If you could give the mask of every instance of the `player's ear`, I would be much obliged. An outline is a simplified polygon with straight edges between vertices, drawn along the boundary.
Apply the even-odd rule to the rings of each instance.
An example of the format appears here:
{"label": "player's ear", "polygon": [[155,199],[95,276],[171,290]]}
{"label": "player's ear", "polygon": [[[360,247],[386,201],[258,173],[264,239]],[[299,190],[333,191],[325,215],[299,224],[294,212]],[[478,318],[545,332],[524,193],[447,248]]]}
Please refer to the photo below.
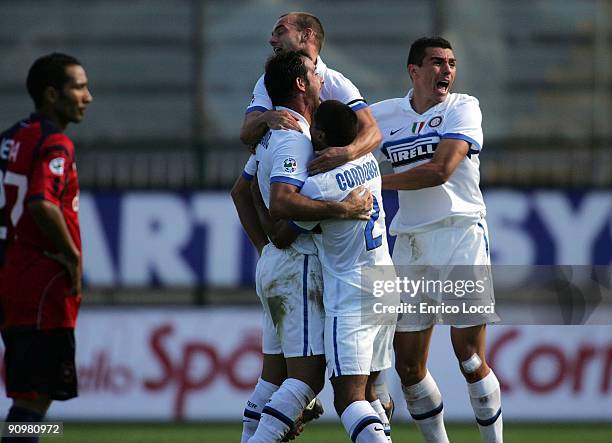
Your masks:
{"label": "player's ear", "polygon": [[294,82],[294,85],[299,91],[304,92],[306,91],[307,84],[306,79],[301,77],[297,77]]}
{"label": "player's ear", "polygon": [[312,28],[305,28],[302,32],[302,43],[305,43],[314,38],[314,32]]}
{"label": "player's ear", "polygon": [[59,97],[59,92],[55,88],[51,86],[47,86],[44,91],[43,94],[44,101],[52,104],[56,103]]}
{"label": "player's ear", "polygon": [[408,64],[407,68],[409,76],[410,76],[411,80],[415,80],[414,79],[415,74],[418,72],[418,66],[414,64]]}

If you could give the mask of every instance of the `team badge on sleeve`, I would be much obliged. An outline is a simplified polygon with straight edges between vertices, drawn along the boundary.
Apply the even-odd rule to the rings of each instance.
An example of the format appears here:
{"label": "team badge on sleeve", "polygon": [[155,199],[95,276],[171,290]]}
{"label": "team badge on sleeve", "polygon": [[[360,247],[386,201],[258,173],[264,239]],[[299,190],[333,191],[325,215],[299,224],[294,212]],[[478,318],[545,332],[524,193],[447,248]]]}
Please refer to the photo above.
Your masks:
{"label": "team badge on sleeve", "polygon": [[440,126],[440,125],[442,122],[442,117],[440,116],[436,116],[430,120],[428,125],[433,128]]}
{"label": "team badge on sleeve", "polygon": [[283,167],[285,172],[290,173],[294,173],[297,169],[297,163],[295,159],[290,157],[291,158],[286,158],[283,162]]}
{"label": "team badge on sleeve", "polygon": [[61,176],[64,174],[64,170],[65,158],[61,157],[59,157],[52,159],[49,163],[49,168],[51,172],[55,175]]}

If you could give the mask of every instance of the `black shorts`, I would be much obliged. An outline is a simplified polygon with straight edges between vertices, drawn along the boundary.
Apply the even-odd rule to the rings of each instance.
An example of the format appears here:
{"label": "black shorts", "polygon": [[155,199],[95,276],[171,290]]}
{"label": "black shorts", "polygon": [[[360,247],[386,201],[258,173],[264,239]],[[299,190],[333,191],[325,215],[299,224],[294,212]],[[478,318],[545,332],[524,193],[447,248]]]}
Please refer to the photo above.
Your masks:
{"label": "black shorts", "polygon": [[34,327],[11,327],[2,331],[2,337],[5,347],[4,361],[5,365],[7,397],[34,400],[41,394],[47,395],[54,400],[67,400],[78,396],[77,375],[75,367],[75,346],[74,329],[68,328],[62,328],[46,330],[38,330]]}

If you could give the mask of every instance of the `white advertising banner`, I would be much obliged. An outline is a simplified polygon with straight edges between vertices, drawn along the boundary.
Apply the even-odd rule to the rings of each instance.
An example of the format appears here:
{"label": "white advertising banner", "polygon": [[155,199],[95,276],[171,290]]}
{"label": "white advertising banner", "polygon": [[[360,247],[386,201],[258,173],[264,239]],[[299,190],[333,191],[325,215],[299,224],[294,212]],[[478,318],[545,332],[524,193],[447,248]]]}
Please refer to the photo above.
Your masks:
{"label": "white advertising banner", "polygon": [[[75,400],[53,403],[49,418],[109,420],[240,420],[244,404],[258,378],[260,365],[260,329],[261,311],[255,307],[241,307],[174,309],[123,308],[119,309],[86,309],[81,312],[77,329],[77,361],[81,393]],[[488,333],[489,358],[503,387],[503,418],[510,420],[610,420],[612,408],[612,326],[493,326]],[[465,384],[451,348],[448,327],[437,327],[433,337],[429,360],[430,371],[436,379],[444,397],[445,417],[449,420],[473,420]],[[386,374],[397,402],[396,418],[403,419],[408,417],[395,374],[393,369]],[[336,420],[331,401],[331,391],[328,383],[322,396],[326,407],[325,419]],[[10,402],[3,397],[0,407],[6,410]]]}

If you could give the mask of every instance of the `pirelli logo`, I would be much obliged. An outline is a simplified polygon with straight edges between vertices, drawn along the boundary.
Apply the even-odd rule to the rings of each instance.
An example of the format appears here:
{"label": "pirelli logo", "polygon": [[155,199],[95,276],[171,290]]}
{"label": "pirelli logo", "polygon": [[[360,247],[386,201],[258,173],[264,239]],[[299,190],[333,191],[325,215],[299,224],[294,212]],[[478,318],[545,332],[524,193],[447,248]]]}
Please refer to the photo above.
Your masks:
{"label": "pirelli logo", "polygon": [[434,136],[428,136],[401,140],[385,144],[383,147],[386,151],[387,156],[391,162],[393,167],[400,166],[432,158],[440,140],[438,135]]}

